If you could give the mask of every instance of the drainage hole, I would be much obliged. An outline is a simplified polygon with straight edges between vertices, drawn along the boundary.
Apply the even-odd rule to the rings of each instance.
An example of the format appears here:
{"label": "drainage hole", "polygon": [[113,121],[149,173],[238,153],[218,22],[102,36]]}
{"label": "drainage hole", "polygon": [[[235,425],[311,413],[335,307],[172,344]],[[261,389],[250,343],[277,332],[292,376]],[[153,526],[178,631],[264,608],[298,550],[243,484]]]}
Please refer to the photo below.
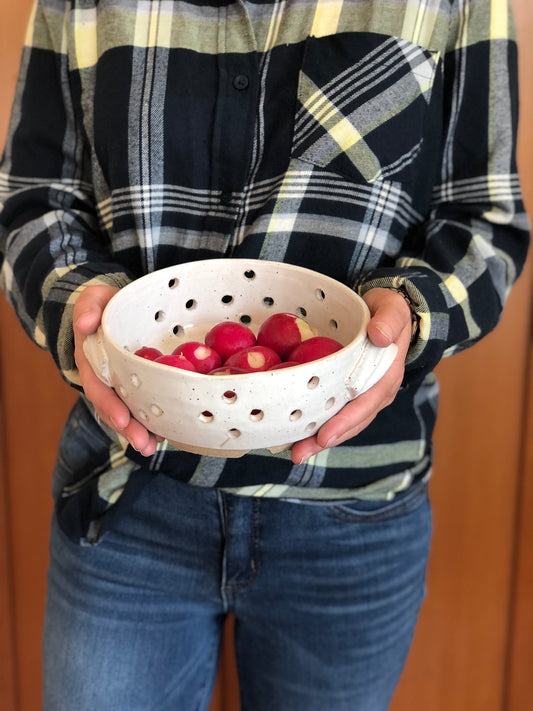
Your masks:
{"label": "drainage hole", "polygon": [[233,428],[228,431],[228,436],[233,439],[235,439],[241,436],[241,432],[237,429],[235,428]]}
{"label": "drainage hole", "polygon": [[289,418],[292,422],[299,420],[302,416],[302,411],[298,409],[291,411]]}
{"label": "drainage hole", "polygon": [[314,431],[317,425],[317,423],[316,422],[312,422],[308,424],[305,429],[305,433],[310,434]]}
{"label": "drainage hole", "polygon": [[194,299],[190,299],[186,302],[185,307],[188,311],[189,310],[196,308],[197,304],[196,300]]}
{"label": "drainage hole", "polygon": [[180,335],[182,334],[184,330],[182,326],[178,324],[175,324],[172,329],[172,333],[176,336]]}
{"label": "drainage hole", "polygon": [[317,288],[315,292],[315,297],[316,295],[317,300],[321,301],[325,300],[325,296],[326,297],[325,293],[322,289],[318,288]]}
{"label": "drainage hole", "polygon": [[225,304],[231,304],[233,301],[233,296],[228,294],[226,295],[225,295],[221,298],[221,302]]}
{"label": "drainage hole", "polygon": [[307,315],[307,310],[303,307],[298,307],[296,310],[298,316],[302,317],[300,318],[305,318]]}
{"label": "drainage hole", "polygon": [[244,277],[249,280],[251,280],[255,278],[255,275],[256,277],[255,271],[250,269],[244,272]]}
{"label": "drainage hole", "polygon": [[244,314],[240,316],[240,322],[246,325],[250,324],[252,320],[250,316],[246,314]]}
{"label": "drainage hole", "polygon": [[168,283],[168,288],[171,289],[175,289],[179,284],[179,279],[177,278],[171,278]]}
{"label": "drainage hole", "polygon": [[236,402],[237,400],[237,395],[235,391],[229,391],[229,390],[224,392],[223,397],[224,402],[228,404],[232,404]]}
{"label": "drainage hole", "polygon": [[338,323],[335,319],[331,319],[329,323],[330,328],[334,330],[338,329]]}
{"label": "drainage hole", "polygon": [[328,410],[332,408],[334,406],[335,402],[335,398],[333,397],[332,397],[328,399],[325,404],[325,409]]}
{"label": "drainage hole", "polygon": [[262,410],[258,409],[253,409],[250,413],[250,420],[254,422],[258,422],[262,420],[264,416],[264,412]]}
{"label": "drainage hole", "polygon": [[214,419],[214,414],[209,411],[205,410],[200,414],[199,419],[202,422],[207,423],[211,423]]}
{"label": "drainage hole", "polygon": [[160,322],[164,320],[165,316],[165,312],[163,310],[159,310],[155,313],[154,318],[154,319],[156,322]]}
{"label": "drainage hole", "polygon": [[318,376],[314,376],[308,381],[307,386],[310,389],[314,389],[319,386],[320,380]]}
{"label": "drainage hole", "polygon": [[268,307],[270,307],[274,305],[274,299],[271,297],[264,297],[263,300],[263,304]]}

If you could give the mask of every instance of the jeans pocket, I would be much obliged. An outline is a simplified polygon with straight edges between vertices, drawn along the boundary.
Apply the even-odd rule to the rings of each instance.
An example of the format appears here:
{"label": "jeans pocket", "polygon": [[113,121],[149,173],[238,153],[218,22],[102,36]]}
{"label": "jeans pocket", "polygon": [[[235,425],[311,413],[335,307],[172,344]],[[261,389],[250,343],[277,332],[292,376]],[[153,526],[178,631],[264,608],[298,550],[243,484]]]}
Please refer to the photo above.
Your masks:
{"label": "jeans pocket", "polygon": [[424,48],[401,38],[369,33],[342,33],[334,36],[308,38],[299,80],[297,110],[293,137],[292,156],[357,180],[371,183],[377,180],[389,179],[408,180],[422,145],[424,120],[430,100],[439,62],[439,53]]}
{"label": "jeans pocket", "polygon": [[337,504],[327,505],[328,513],[337,518],[358,523],[384,521],[399,517],[411,512],[428,499],[428,476],[423,476],[410,485],[407,489],[396,494],[393,500],[382,499],[378,500],[358,499],[351,501]]}
{"label": "jeans pocket", "polygon": [[80,398],[73,407],[61,436],[52,481],[52,494],[55,501],[61,496],[69,496],[86,482],[97,475],[109,466],[111,441],[99,426],[85,405],[84,401]]}

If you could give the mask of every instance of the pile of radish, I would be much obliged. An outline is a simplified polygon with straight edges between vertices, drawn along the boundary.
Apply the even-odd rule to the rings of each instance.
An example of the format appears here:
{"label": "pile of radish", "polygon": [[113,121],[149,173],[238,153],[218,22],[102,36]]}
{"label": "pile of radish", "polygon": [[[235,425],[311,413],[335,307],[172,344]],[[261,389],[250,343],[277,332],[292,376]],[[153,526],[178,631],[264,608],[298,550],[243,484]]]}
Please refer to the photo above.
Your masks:
{"label": "pile of radish", "polygon": [[344,346],[334,339],[320,335],[303,319],[291,313],[275,313],[265,320],[259,329],[257,337],[249,327],[239,322],[223,321],[212,327],[205,335],[203,343],[199,341],[188,341],[177,346],[171,354],[164,354],[156,348],[144,346],[135,351],[136,355],[150,360],[186,370],[211,375],[226,375],[250,373],[289,367],[319,359],[339,350]]}

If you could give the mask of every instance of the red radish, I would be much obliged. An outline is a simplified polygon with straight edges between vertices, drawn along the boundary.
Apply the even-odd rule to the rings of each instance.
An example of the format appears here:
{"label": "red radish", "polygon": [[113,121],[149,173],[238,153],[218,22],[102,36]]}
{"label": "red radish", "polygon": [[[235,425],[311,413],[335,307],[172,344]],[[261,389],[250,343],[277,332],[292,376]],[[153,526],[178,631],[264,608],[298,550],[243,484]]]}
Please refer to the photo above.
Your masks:
{"label": "red radish", "polygon": [[150,360],[154,361],[159,357],[163,355],[159,349],[147,346],[143,346],[135,351],[135,355]]}
{"label": "red radish", "polygon": [[222,358],[214,349],[198,341],[189,341],[176,347],[172,353],[174,355],[182,355],[193,364],[198,372],[206,374],[222,365]]}
{"label": "red radish", "polygon": [[190,371],[197,372],[195,366],[191,362],[181,355],[176,355],[171,354],[167,355],[163,355],[156,359],[155,362],[171,366],[177,368]]}
{"label": "red radish", "polygon": [[277,370],[295,366],[300,365],[300,363],[296,361],[285,361],[280,363],[279,363],[271,367],[269,370]]}
{"label": "red radish", "polygon": [[315,336],[306,340],[292,350],[288,360],[304,363],[319,359],[331,354],[339,350],[344,346],[336,340],[323,336]]}
{"label": "red radish", "polygon": [[241,368],[236,367],[232,366],[222,366],[209,372],[209,375],[219,376],[230,375],[245,374],[248,372]]}
{"label": "red radish", "polygon": [[224,366],[233,366],[244,369],[247,372],[253,372],[269,370],[274,365],[281,361],[277,353],[271,349],[264,346],[257,345],[242,350],[234,354],[227,359]]}
{"label": "red radish", "polygon": [[241,323],[229,321],[225,321],[217,324],[210,329],[205,336],[204,340],[206,345],[212,348],[220,354],[224,363],[232,354],[246,348],[256,345],[256,339],[255,335],[250,328]]}
{"label": "red radish", "polygon": [[302,342],[312,337],[317,335],[317,331],[310,326],[305,320],[291,313],[282,312],[274,314],[265,320],[258,331],[257,340],[257,344],[266,346],[276,351],[282,360],[286,359],[293,348]]}

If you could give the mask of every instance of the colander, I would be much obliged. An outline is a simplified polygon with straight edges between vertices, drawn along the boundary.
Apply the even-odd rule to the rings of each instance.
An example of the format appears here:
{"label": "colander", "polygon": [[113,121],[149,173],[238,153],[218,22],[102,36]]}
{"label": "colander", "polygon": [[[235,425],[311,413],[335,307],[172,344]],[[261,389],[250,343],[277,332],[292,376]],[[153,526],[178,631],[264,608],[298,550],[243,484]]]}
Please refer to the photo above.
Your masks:
{"label": "colander", "polygon": [[[396,345],[379,349],[369,342],[365,332],[370,316],[365,302],[352,290],[338,281],[314,271],[285,263],[246,259],[208,259],[181,264],[153,272],[134,281],[119,291],[106,306],[100,328],[84,342],[84,350],[98,377],[115,390],[136,419],[179,449],[212,456],[237,457],[251,450],[266,448],[276,453],[314,433],[347,403],[377,382],[387,370],[396,355]],[[227,320],[243,322],[256,333],[264,320],[274,312],[291,312],[303,318],[321,334],[342,342],[343,348],[324,358],[289,368],[246,374],[215,376],[186,371],[144,359],[133,353],[142,346],[152,346],[168,354],[180,343],[191,340],[203,341],[204,335],[214,324]]]}

